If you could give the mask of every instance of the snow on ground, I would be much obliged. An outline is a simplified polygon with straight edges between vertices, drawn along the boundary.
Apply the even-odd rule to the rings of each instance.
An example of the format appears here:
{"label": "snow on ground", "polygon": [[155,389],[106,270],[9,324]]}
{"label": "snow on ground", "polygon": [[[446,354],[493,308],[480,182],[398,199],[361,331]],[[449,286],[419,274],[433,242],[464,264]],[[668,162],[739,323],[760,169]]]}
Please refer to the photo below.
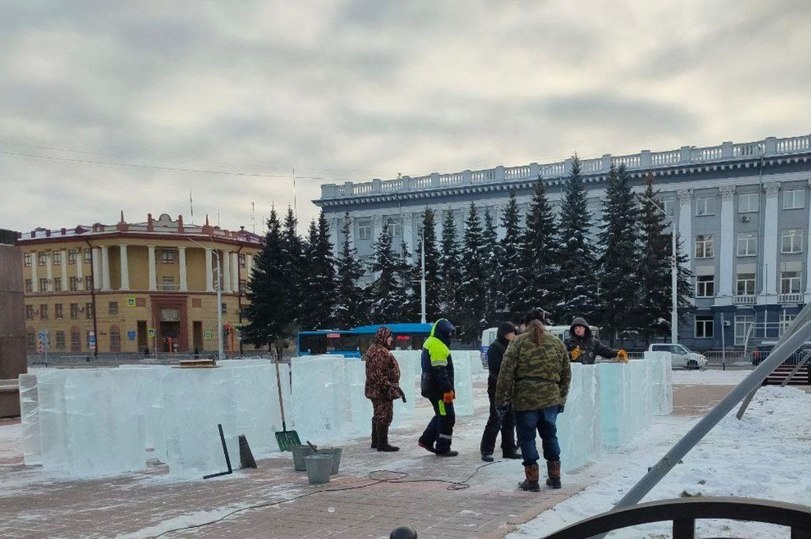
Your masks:
{"label": "snow on ground", "polygon": [[734,386],[738,384],[752,372],[751,370],[673,370],[673,385],[729,385]]}
{"label": "snow on ground", "polygon": [[[811,479],[806,470],[811,457],[811,422],[809,418],[811,394],[797,388],[766,386],[760,389],[742,420],[735,418],[736,406],[642,501],[677,498],[688,495],[750,497],[805,504],[811,500]],[[652,428],[620,451],[606,455],[594,465],[609,470],[600,480],[519,528],[508,538],[541,537],[588,517],[607,511],[644,475],[697,420],[672,416],[658,419]],[[771,537],[786,536],[786,528],[763,524],[721,520],[717,521],[697,521],[697,534],[701,536]],[[609,535],[613,538],[670,537],[671,523],[659,523],[620,530]],[[705,373],[685,373],[686,377],[699,376]],[[563,481],[572,480],[564,474]]]}

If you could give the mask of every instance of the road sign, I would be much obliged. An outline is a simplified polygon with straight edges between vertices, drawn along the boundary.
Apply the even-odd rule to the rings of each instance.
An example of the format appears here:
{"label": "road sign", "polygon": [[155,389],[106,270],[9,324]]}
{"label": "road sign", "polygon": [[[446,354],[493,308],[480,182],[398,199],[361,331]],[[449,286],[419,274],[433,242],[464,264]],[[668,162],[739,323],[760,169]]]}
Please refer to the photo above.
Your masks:
{"label": "road sign", "polygon": [[96,346],[96,337],[94,332],[89,330],[88,335],[88,347],[91,348],[95,348]]}
{"label": "road sign", "polygon": [[127,303],[128,307],[135,307],[136,305],[136,298],[134,297],[128,297],[127,299]]}
{"label": "road sign", "polygon": [[211,340],[213,339],[213,335],[212,331],[205,331],[205,340]]}
{"label": "road sign", "polygon": [[134,341],[136,338],[136,331],[133,331],[131,330],[127,332],[127,337],[129,341]]}
{"label": "road sign", "polygon": [[154,337],[155,335],[155,329],[153,328],[149,328],[148,331],[148,336],[150,337]]}

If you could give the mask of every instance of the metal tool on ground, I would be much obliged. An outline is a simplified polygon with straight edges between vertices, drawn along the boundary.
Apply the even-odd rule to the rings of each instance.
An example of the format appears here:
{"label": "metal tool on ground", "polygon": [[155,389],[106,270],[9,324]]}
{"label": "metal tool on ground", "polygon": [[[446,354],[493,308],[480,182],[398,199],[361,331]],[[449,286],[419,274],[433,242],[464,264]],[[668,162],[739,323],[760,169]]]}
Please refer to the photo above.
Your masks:
{"label": "metal tool on ground", "polygon": [[294,430],[288,431],[286,427],[282,390],[280,379],[279,361],[277,357],[275,364],[276,368],[276,377],[283,431],[274,433],[280,450],[283,451],[292,451],[293,447],[301,445],[301,442],[298,433]]}
{"label": "metal tool on ground", "polygon": [[227,471],[206,475],[202,478],[206,479],[230,474],[233,472],[232,467],[230,460],[224,435],[222,424],[218,424],[218,428],[221,441],[226,462],[227,467]]}
{"label": "metal tool on ground", "polygon": [[245,435],[239,435],[238,440],[239,444],[240,458],[240,468],[257,468],[257,465],[250,448],[247,439]]}

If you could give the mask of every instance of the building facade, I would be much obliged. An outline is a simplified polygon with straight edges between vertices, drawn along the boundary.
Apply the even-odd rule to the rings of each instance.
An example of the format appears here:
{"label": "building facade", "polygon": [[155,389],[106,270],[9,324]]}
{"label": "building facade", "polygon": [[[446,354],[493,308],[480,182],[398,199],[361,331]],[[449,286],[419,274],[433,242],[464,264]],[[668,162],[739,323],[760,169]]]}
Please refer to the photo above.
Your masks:
{"label": "building facade", "polygon": [[[97,353],[124,354],[183,353],[216,351],[218,346],[217,308],[221,309],[225,351],[239,349],[237,326],[245,301],[245,287],[255,256],[261,251],[263,239],[243,229],[234,233],[211,225],[185,225],[181,215],[175,221],[165,214],[154,220],[150,213],[144,223],[126,223],[122,212],[120,221],[113,225],[100,224],[57,230],[38,229],[18,236],[17,244],[23,258],[26,341],[28,353],[82,355]],[[222,302],[218,307],[216,285],[220,282]]]}
{"label": "building facade", "polygon": [[[634,191],[643,192],[643,177],[652,174],[670,223],[680,235],[691,272],[695,296],[691,312],[680,320],[679,341],[698,350],[741,349],[754,339],[777,337],[811,297],[811,248],[811,136],[785,138],[770,137],[757,142],[741,143],[726,142],[712,147],[685,146],[676,150],[659,152],[643,151],[637,154],[581,160],[581,167],[596,235],[610,167],[625,165],[630,172]],[[461,235],[470,203],[499,217],[513,191],[523,215],[526,211],[537,179],[544,181],[550,202],[557,212],[572,164],[571,158],[561,162],[489,169],[365,182],[321,185],[321,198],[313,201],[323,209],[332,229],[336,249],[344,239],[338,237],[347,211],[352,221],[350,237],[362,258],[371,256],[373,243],[386,223],[395,235],[395,245],[403,241],[412,249],[416,247],[423,211],[429,207],[437,212],[437,232],[441,235],[442,221],[451,214]]]}

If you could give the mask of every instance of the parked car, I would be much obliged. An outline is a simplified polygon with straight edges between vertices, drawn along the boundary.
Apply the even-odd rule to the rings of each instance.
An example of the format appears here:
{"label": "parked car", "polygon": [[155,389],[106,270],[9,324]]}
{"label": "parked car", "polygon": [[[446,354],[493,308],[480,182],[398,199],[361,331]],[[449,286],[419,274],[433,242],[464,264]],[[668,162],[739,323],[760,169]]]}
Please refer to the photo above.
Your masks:
{"label": "parked car", "polygon": [[647,350],[652,351],[667,352],[671,353],[673,368],[698,369],[704,369],[707,365],[707,360],[704,355],[693,351],[681,344],[661,343],[652,343]]}

